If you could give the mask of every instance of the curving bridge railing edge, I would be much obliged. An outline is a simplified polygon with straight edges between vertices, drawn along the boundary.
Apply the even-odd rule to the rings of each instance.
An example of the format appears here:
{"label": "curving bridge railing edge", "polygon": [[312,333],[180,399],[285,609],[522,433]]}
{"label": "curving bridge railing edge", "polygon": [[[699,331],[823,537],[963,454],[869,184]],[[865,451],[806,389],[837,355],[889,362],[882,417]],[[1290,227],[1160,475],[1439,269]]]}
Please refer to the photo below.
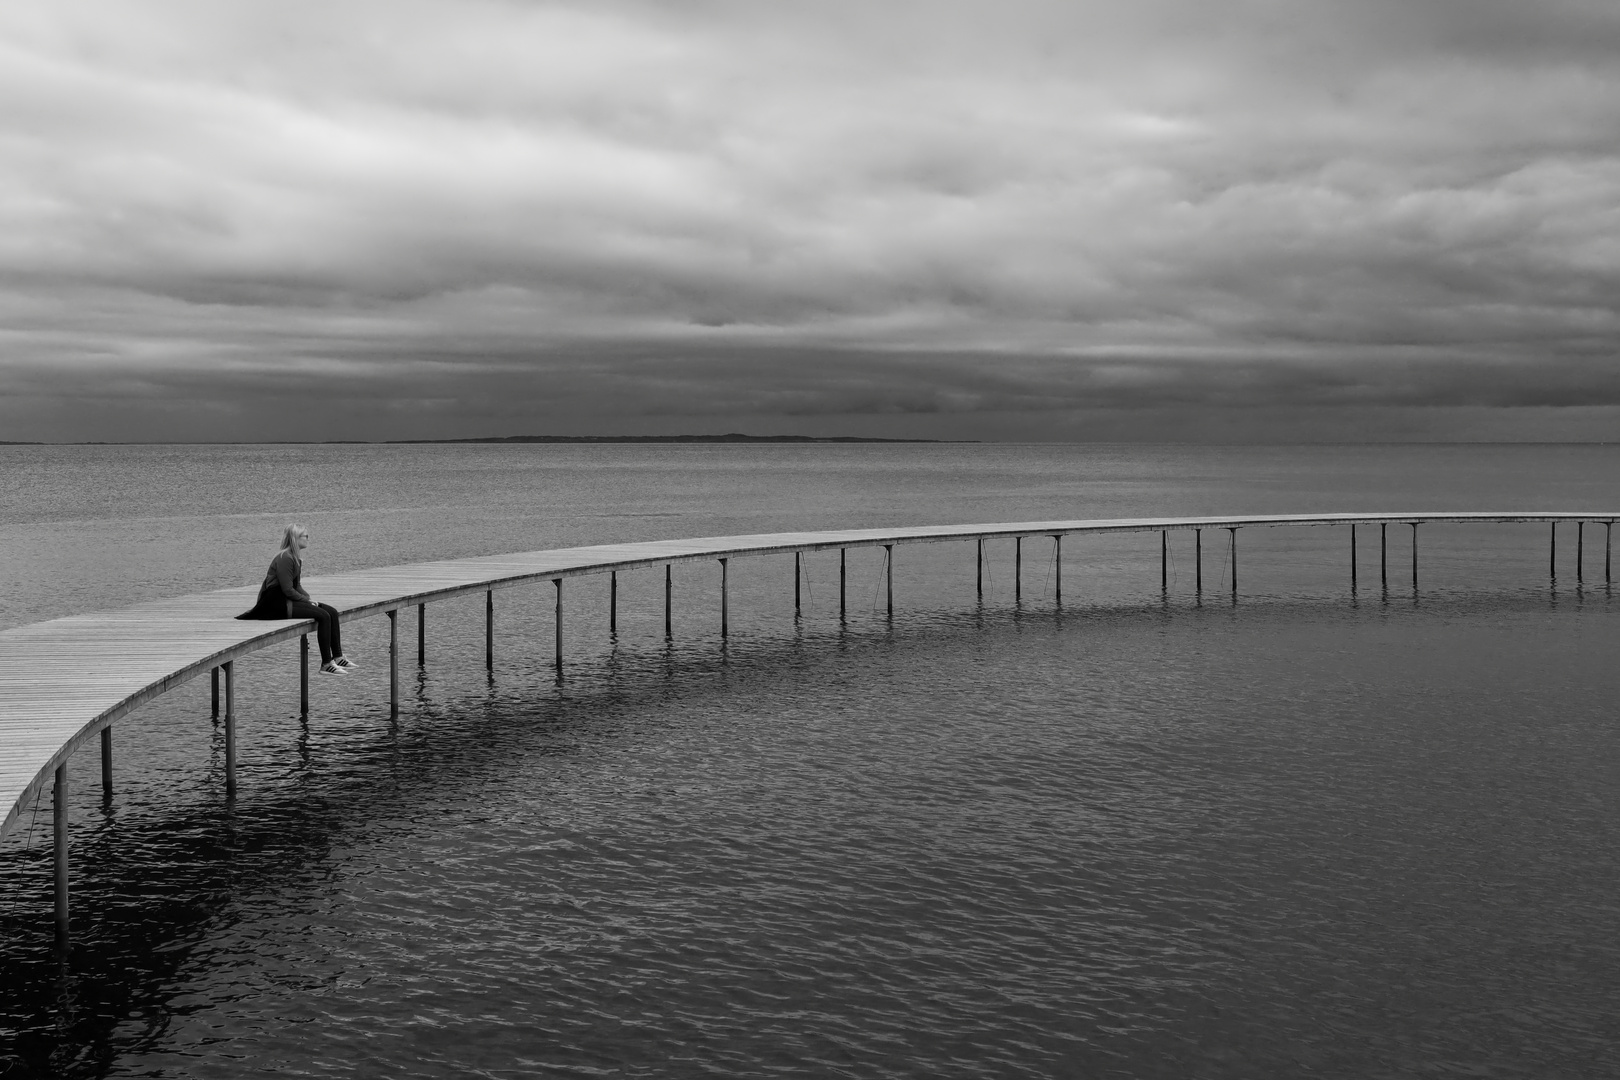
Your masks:
{"label": "curving bridge railing edge", "polygon": [[[311,621],[240,622],[233,616],[251,604],[255,589],[237,588],[150,602],[113,612],[78,615],[0,631],[0,803],[6,806],[0,837],[12,830],[55,773],[59,791],[65,784],[65,763],[84,744],[142,705],[208,671],[224,669],[243,656],[310,632]],[[338,609],[344,622],[474,593],[494,591],[554,580],[560,593],[562,579],[695,561],[905,544],[1091,534],[1298,526],[1537,522],[1558,523],[1601,523],[1608,531],[1620,513],[1544,512],[1429,513],[1405,514],[1268,515],[1049,521],[746,535],[579,547],[385,567],[308,579],[311,591]],[[59,922],[65,926],[65,864],[59,866]],[[110,740],[103,734],[103,781],[110,792]]]}

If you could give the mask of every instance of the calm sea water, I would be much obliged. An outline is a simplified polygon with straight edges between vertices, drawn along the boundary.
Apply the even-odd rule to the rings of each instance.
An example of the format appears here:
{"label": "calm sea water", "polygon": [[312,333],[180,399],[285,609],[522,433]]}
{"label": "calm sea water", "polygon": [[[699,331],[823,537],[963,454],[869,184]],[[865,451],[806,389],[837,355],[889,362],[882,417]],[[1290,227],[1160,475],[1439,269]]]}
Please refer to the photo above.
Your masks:
{"label": "calm sea water", "polygon": [[[1377,530],[1361,532],[1360,590],[1351,592],[1347,529],[1241,531],[1235,600],[1225,534],[1205,535],[1203,596],[1195,595],[1190,536],[1172,536],[1172,587],[1161,595],[1156,535],[1066,541],[1059,607],[1049,542],[1025,542],[1022,597],[1015,600],[1011,542],[992,546],[987,595],[975,597],[971,544],[896,548],[896,615],[881,610],[881,553],[852,552],[849,621],[836,618],[836,555],[810,557],[806,609],[794,619],[790,558],[734,562],[730,639],[718,639],[716,570],[677,567],[675,641],[662,639],[662,574],[621,575],[619,636],[607,634],[604,582],[570,587],[564,678],[552,673],[549,594],[500,593],[494,676],[483,671],[481,599],[429,607],[427,664],[407,666],[408,707],[388,722],[383,619],[350,625],[360,677],[317,680],[309,723],[298,721],[296,650],[274,649],[242,662],[241,793],[228,808],[204,681],[180,689],[118,726],[116,798],[81,782],[74,802],[76,943],[65,957],[50,948],[48,811],[0,844],[0,1075],[97,1076],[1599,1077],[1620,1074],[1612,1005],[1620,996],[1620,626],[1604,576],[1604,529],[1585,530],[1584,581],[1576,582],[1574,529],[1561,531],[1557,581],[1550,579],[1546,526],[1424,526],[1413,588],[1410,529],[1390,530],[1383,587]],[[305,520],[315,534],[308,573],[565,544],[807,528],[1194,513],[1620,508],[1620,447],[1189,448],[1005,446],[260,446],[256,447],[0,447],[0,626],[256,580],[285,521]]]}

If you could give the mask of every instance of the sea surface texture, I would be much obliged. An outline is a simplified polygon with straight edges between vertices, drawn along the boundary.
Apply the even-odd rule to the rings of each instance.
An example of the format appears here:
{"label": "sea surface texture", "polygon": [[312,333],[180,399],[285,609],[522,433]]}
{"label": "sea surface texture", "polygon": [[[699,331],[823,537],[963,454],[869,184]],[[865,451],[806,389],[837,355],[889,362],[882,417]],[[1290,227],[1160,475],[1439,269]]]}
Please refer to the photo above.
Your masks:
{"label": "sea surface texture", "polygon": [[[893,619],[885,615],[882,550],[850,552],[845,620],[839,620],[837,553],[810,555],[797,617],[791,557],[732,560],[729,638],[719,638],[717,565],[676,567],[674,639],[664,640],[662,571],[620,575],[618,636],[608,634],[606,578],[569,583],[563,676],[553,671],[550,586],[498,593],[495,671],[484,671],[482,597],[427,608],[425,664],[417,665],[415,612],[402,613],[404,709],[388,719],[386,619],[345,628],[358,675],[314,680],[309,720],[298,719],[296,646],[276,646],[239,663],[241,790],[228,807],[206,678],[175,691],[115,727],[117,793],[104,802],[91,753],[73,761],[74,941],[65,955],[51,947],[49,800],[0,846],[0,1077],[1334,1077],[1606,1077],[1620,1075],[1614,1012],[1620,993],[1620,643],[1604,524],[1559,528],[1554,553],[1547,525],[1422,526],[1402,527],[1359,529],[1356,589],[1344,527],[1204,532],[1201,580],[1191,533],[1170,534],[1171,579],[1161,591],[1159,535],[1066,539],[1059,575],[1051,540],[1033,540],[991,543],[982,598],[970,542],[895,548]],[[1230,448],[930,445],[780,446],[280,446],[0,447],[0,627],[258,580],[288,520],[312,529],[306,575],[409,561],[612,541],[784,530],[1149,515],[1476,510],[1620,511],[1620,448],[1599,446]]]}

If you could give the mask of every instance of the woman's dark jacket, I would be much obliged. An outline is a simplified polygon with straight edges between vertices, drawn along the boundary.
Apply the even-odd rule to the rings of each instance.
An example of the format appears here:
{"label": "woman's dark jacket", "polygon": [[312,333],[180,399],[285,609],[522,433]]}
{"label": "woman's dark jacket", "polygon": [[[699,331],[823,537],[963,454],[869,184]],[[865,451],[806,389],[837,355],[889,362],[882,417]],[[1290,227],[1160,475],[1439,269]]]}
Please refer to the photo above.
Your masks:
{"label": "woman's dark jacket", "polygon": [[289,600],[308,602],[309,596],[301,589],[301,564],[287,552],[283,550],[272,560],[253,608],[235,618],[242,619],[267,620],[284,620],[289,618],[288,605]]}

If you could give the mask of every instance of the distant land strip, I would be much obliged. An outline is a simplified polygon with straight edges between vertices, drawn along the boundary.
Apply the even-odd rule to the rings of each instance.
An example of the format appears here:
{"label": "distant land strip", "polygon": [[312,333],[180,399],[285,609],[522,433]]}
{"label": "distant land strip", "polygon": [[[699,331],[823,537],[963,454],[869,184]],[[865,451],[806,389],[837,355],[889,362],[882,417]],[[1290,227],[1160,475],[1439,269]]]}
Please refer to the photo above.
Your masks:
{"label": "distant land strip", "polygon": [[449,439],[387,440],[391,443],[622,443],[911,443],[974,442],[979,440],[942,440],[936,439],[859,437],[855,436],[821,437],[797,435],[751,435],[739,433],[713,435],[614,435],[596,436],[534,435]]}
{"label": "distant land strip", "polygon": [[202,445],[360,445],[506,443],[904,443],[979,443],[984,440],[861,437],[855,436],[822,437],[793,435],[756,436],[738,433],[715,435],[635,435],[571,436],[534,435],[451,439],[337,440],[257,440],[221,442],[209,441],[178,443],[107,441],[99,440],[60,442],[0,440],[0,446],[47,446]]}

